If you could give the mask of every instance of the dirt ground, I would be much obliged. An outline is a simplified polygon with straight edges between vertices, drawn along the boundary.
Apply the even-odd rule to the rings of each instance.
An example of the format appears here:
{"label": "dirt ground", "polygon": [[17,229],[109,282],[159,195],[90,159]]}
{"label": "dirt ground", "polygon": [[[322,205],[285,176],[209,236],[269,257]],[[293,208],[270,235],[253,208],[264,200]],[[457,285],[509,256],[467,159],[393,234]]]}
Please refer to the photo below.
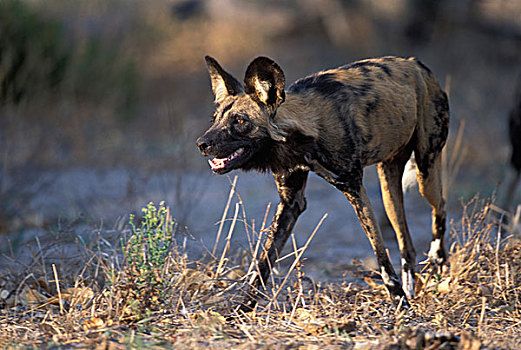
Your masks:
{"label": "dirt ground", "polygon": [[[93,226],[122,224],[127,223],[129,213],[136,213],[150,201],[157,203],[165,199],[171,207],[173,217],[186,227],[185,232],[191,258],[196,259],[208,249],[213,248],[220,220],[230,191],[233,178],[237,176],[237,192],[244,205],[247,220],[255,222],[258,228],[262,224],[268,205],[270,205],[266,224],[269,225],[278,201],[278,196],[273,179],[268,175],[234,172],[228,176],[219,176],[206,172],[182,174],[167,172],[152,175],[122,171],[80,171],[42,174],[42,178],[52,178],[53,183],[33,197],[27,205],[28,210],[39,213],[42,217],[63,217],[63,224],[74,218],[80,218],[80,222]],[[322,279],[339,278],[343,275],[342,266],[350,265],[353,259],[365,261],[371,266],[373,252],[352,208],[343,195],[320,178],[312,174],[306,190],[308,205],[306,212],[300,217],[294,231],[297,244],[302,246],[325,213],[326,218],[305,255],[307,268],[314,277]],[[430,240],[430,208],[427,203],[419,194],[416,187],[406,193],[406,202],[408,222],[418,252],[418,259],[422,261]],[[369,195],[383,226],[388,248],[393,259],[399,266],[399,255],[393,231],[387,222],[381,199],[379,186],[374,167],[366,170],[366,184]],[[46,236],[46,230],[33,228],[18,236],[18,246],[33,241],[35,235]],[[242,227],[233,232],[232,246],[237,249],[247,247],[247,236]],[[232,209],[239,200],[235,194],[232,203]],[[132,188],[139,188],[140,192],[132,192]],[[176,182],[182,182],[181,190]],[[7,240],[2,246],[7,247]]]}

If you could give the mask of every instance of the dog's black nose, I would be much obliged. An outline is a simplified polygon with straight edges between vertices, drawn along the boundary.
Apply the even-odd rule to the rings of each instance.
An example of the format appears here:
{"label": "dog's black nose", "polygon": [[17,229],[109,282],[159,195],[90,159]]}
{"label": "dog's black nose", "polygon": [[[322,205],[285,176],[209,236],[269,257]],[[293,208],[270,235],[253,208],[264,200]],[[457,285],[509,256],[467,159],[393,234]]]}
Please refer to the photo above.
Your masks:
{"label": "dog's black nose", "polygon": [[197,139],[197,145],[201,153],[204,154],[208,151],[209,147],[210,147],[207,141],[204,137],[201,137]]}

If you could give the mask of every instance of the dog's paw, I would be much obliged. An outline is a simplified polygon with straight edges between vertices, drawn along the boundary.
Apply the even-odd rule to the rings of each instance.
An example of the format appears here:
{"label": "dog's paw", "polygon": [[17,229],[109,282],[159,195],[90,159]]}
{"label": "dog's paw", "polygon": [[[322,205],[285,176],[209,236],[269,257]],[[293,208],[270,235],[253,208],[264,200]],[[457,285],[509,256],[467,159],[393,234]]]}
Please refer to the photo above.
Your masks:
{"label": "dog's paw", "polygon": [[445,249],[441,240],[440,239],[436,239],[431,242],[431,244],[430,249],[428,253],[428,261],[433,264],[440,266],[444,265],[447,259]]}

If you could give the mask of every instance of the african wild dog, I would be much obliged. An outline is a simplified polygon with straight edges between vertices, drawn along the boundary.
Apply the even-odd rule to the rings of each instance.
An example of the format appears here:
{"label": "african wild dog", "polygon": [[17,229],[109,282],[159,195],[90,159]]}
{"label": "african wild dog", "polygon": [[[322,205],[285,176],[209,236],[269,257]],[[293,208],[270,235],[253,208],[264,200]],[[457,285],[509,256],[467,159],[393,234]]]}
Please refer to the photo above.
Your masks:
{"label": "african wild dog", "polygon": [[[446,219],[441,179],[441,152],[448,134],[449,110],[447,97],[428,68],[416,58],[387,57],[363,60],[334,69],[320,72],[297,81],[285,92],[285,77],[280,67],[268,57],[257,57],[247,68],[243,86],[211,57],[205,57],[217,106],[212,125],[196,142],[203,156],[214,156],[209,162],[214,173],[223,174],[235,169],[272,171],[278,188],[280,199],[267,242],[259,263],[260,276],[256,277],[255,284],[266,281],[275,260],[285,244],[298,217],[307,208],[304,193],[308,172],[313,171],[342,192],[353,206],[374,250],[383,281],[393,301],[408,306],[407,298],[414,295],[415,262],[416,256],[405,218],[401,180],[404,167],[414,150],[420,192],[432,206],[433,236],[428,259],[438,265],[444,264],[446,257],[443,241]],[[363,168],[372,164],[377,165],[386,212],[396,233],[401,254],[403,289],[387,254],[376,218],[362,182]],[[243,309],[254,305],[255,301],[250,299]]]}
{"label": "african wild dog", "polygon": [[510,112],[509,119],[509,134],[510,142],[512,147],[510,159],[510,164],[514,172],[513,176],[508,185],[505,198],[503,203],[503,207],[505,210],[509,210],[516,191],[517,185],[521,177],[521,75],[519,75],[518,82],[513,107]]}

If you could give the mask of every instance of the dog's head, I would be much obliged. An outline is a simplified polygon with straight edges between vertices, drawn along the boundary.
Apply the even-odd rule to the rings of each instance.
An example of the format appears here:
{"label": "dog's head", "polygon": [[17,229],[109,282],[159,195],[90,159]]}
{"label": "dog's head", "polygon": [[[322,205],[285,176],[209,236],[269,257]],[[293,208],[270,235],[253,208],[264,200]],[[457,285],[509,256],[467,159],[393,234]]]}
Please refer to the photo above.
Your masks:
{"label": "dog's head", "polygon": [[285,96],[284,88],[285,78],[281,68],[271,59],[264,57],[259,57],[252,61],[245,72],[244,86],[235,78],[224,70],[215,59],[207,56],[206,61],[211,80],[212,89],[215,97],[216,110],[213,116],[212,126],[197,141],[197,145],[202,155],[212,157],[209,161],[212,171],[218,174],[224,174],[234,169],[251,169],[264,167],[267,147],[274,142],[284,141],[285,134],[277,128],[273,120],[278,107],[284,102]]}

